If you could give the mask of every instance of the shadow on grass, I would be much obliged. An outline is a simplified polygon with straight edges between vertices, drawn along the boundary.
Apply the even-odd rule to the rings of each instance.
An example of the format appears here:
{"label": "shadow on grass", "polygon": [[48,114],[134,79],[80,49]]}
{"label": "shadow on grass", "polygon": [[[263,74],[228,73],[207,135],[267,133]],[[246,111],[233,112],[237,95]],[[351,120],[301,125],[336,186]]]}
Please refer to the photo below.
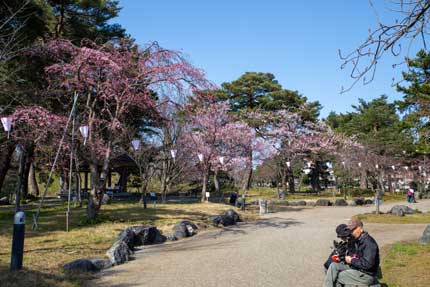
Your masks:
{"label": "shadow on grass", "polygon": [[90,279],[94,278],[94,275],[89,273],[69,274],[70,275],[62,274],[45,273],[38,271],[25,268],[18,271],[10,271],[8,266],[0,265],[0,281],[2,287],[23,287],[27,286],[48,287],[57,287],[61,286],[65,287],[80,286],[86,281]]}

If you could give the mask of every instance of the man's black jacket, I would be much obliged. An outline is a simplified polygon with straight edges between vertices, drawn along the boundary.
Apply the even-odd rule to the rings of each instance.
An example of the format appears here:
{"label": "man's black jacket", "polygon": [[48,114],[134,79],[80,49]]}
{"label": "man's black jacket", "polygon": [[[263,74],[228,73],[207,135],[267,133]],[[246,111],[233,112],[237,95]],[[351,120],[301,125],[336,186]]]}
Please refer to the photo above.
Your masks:
{"label": "man's black jacket", "polygon": [[379,248],[375,240],[367,233],[363,233],[356,241],[356,251],[358,258],[352,259],[351,266],[354,269],[356,269],[373,276],[376,276],[378,269],[380,261],[379,252]]}

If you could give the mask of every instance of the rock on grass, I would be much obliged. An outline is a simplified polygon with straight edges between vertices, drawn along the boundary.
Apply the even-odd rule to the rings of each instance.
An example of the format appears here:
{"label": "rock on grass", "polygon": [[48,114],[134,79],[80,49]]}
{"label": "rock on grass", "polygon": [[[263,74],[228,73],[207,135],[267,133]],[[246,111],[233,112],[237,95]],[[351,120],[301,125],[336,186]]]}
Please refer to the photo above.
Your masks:
{"label": "rock on grass", "polygon": [[130,257],[131,256],[133,252],[131,251],[126,243],[120,240],[121,241],[116,241],[106,253],[106,255],[109,259],[113,266],[114,265],[119,265],[129,261]]}
{"label": "rock on grass", "polygon": [[180,222],[173,227],[174,236],[179,239],[187,237],[190,237],[196,234],[197,234],[197,230],[198,228],[195,224],[190,221],[185,220]]}
{"label": "rock on grass", "polygon": [[331,206],[332,204],[329,200],[325,199],[318,199],[316,203],[316,206]]}
{"label": "rock on grass", "polygon": [[63,270],[67,272],[79,271],[84,272],[95,272],[108,268],[112,265],[109,260],[101,258],[93,258],[91,259],[79,259],[68,263],[63,266]]}
{"label": "rock on grass", "polygon": [[430,243],[430,224],[428,225],[427,225],[420,240],[420,243],[425,244],[426,244]]}
{"label": "rock on grass", "polygon": [[400,216],[404,216],[406,214],[415,214],[416,212],[417,211],[407,206],[403,205],[396,205],[387,213],[390,213],[394,215]]}

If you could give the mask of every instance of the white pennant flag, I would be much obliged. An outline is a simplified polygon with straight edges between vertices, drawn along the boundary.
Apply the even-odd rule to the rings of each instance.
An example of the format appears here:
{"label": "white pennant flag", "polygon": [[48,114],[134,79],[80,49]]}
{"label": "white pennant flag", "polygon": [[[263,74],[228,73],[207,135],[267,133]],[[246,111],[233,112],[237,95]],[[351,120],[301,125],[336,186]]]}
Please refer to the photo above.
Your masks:
{"label": "white pennant flag", "polygon": [[8,133],[8,137],[9,139],[9,135],[11,130],[12,124],[12,118],[8,117],[2,117],[1,120],[4,130]]}

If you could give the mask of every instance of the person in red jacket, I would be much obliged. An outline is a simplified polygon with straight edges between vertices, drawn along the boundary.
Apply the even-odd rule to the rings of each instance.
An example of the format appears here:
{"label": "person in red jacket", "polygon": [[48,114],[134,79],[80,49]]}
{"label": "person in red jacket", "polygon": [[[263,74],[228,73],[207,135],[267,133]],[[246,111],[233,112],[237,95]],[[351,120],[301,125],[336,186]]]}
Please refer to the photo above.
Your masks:
{"label": "person in red jacket", "polygon": [[360,220],[354,218],[349,221],[347,226],[355,240],[355,254],[349,255],[345,257],[345,263],[341,262],[339,263],[335,262],[331,263],[327,271],[324,281],[324,287],[333,287],[345,285],[373,285],[379,283],[376,277],[380,262],[379,248],[374,238],[364,231],[363,224]]}

